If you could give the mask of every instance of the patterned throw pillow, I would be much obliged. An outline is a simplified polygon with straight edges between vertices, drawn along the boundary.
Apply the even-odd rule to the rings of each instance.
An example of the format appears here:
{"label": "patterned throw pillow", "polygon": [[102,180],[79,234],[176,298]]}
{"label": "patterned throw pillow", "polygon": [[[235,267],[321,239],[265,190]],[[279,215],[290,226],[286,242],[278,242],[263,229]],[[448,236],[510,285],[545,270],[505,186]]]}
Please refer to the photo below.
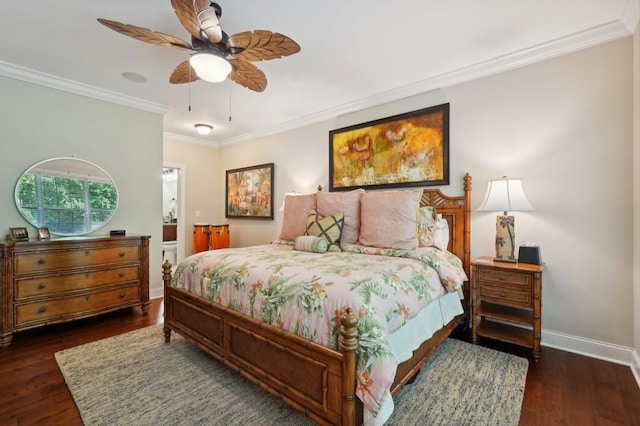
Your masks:
{"label": "patterned throw pillow", "polygon": [[418,217],[418,235],[419,247],[425,247],[434,246],[446,251],[449,241],[449,229],[448,222],[441,215],[436,212],[436,209],[430,206],[424,206],[419,208]]}
{"label": "patterned throw pillow", "polygon": [[437,221],[437,214],[436,209],[430,206],[424,206],[419,208],[418,215],[418,237],[419,247],[428,247],[434,245],[433,235]]}
{"label": "patterned throw pillow", "polygon": [[344,215],[342,211],[326,217],[319,214],[314,210],[309,212],[307,220],[307,227],[305,233],[305,235],[317,236],[325,239],[329,245],[327,251],[341,251],[339,242],[344,225]]}
{"label": "patterned throw pillow", "polygon": [[294,250],[311,252],[318,253],[325,253],[328,248],[328,242],[324,238],[313,236],[299,236],[294,239],[293,245]]}

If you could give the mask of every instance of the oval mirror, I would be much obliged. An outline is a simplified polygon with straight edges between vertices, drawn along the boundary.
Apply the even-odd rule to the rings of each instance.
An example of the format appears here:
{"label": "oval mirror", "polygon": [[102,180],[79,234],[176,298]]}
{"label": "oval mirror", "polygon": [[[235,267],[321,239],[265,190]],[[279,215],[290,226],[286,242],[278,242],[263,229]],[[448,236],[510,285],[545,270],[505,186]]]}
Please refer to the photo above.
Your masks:
{"label": "oval mirror", "polygon": [[24,218],[35,227],[47,227],[50,233],[67,236],[82,235],[97,230],[106,224],[114,215],[118,205],[118,191],[113,179],[101,168],[87,161],[71,157],[62,157],[45,160],[34,165],[22,174],[16,185],[15,194],[16,206]]}

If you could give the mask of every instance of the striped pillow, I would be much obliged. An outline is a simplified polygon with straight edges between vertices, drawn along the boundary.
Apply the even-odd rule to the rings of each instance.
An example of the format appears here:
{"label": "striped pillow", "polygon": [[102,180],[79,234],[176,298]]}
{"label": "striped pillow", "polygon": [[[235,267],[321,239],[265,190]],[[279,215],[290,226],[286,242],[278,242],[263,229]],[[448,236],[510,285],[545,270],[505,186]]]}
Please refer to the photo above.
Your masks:
{"label": "striped pillow", "polygon": [[323,238],[314,236],[299,236],[294,238],[293,245],[294,250],[311,252],[318,253],[324,253],[327,251],[328,245],[327,241]]}

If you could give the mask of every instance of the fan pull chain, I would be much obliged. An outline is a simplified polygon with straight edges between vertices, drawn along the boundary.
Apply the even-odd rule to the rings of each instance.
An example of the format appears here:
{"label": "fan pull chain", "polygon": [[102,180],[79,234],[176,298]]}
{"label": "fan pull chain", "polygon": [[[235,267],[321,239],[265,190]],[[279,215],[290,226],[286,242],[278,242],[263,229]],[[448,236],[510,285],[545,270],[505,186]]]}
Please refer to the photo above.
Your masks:
{"label": "fan pull chain", "polygon": [[191,73],[191,66],[189,66],[189,74],[188,93],[188,110],[190,113],[191,109],[191,86],[192,82]]}
{"label": "fan pull chain", "polygon": [[229,99],[228,97],[229,103],[229,122],[233,121],[232,120],[231,107],[231,89],[229,89]]}

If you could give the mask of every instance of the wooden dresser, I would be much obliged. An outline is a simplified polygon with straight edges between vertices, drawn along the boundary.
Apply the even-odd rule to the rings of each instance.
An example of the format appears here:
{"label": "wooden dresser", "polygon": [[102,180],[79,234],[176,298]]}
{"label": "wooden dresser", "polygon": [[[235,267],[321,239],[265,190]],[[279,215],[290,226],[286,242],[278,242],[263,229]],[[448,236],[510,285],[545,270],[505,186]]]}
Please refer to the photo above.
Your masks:
{"label": "wooden dresser", "polygon": [[37,241],[0,243],[0,348],[10,345],[14,333],[27,329],[84,318],[127,307],[140,305],[143,314],[147,315],[149,303],[149,236],[127,236],[123,237],[74,237]]}

